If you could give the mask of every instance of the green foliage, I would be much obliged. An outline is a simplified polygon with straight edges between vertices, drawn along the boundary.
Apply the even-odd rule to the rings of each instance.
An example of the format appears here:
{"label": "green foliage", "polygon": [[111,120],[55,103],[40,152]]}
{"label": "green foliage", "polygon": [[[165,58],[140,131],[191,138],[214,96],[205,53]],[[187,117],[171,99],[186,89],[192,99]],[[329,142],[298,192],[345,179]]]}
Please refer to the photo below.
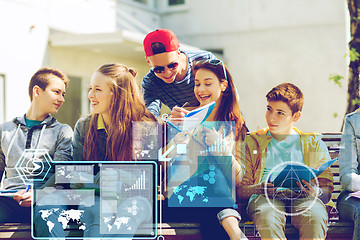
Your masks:
{"label": "green foliage", "polygon": [[359,104],[360,102],[360,98],[356,97],[356,98],[352,100],[352,105],[354,105],[354,106]]}
{"label": "green foliage", "polygon": [[357,61],[359,59],[360,55],[356,50],[355,48],[351,48],[345,56],[348,55],[349,55],[351,63],[352,62]]}
{"label": "green foliage", "polygon": [[337,86],[342,87],[341,82],[341,81],[344,77],[339,75],[331,74],[329,77],[329,81],[332,81],[336,84],[334,85],[339,85]]}

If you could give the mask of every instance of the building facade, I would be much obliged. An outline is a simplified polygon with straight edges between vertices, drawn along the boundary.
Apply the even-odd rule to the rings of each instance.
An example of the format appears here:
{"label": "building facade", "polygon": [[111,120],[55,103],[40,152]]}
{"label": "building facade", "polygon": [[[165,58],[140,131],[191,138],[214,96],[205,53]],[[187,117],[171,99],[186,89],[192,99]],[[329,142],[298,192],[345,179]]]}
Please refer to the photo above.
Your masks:
{"label": "building facade", "polygon": [[181,48],[198,48],[212,51],[225,62],[233,76],[240,96],[240,106],[250,131],[265,127],[266,93],[277,84],[284,82],[294,83],[302,89],[305,99],[303,115],[297,126],[306,131],[340,131],[346,105],[346,79],[341,89],[329,80],[330,74],[338,74],[347,79],[347,61],[345,57],[347,46],[347,11],[345,2],[337,0],[199,0],[18,0],[0,0],[0,6],[4,14],[0,15],[0,97],[0,121],[8,120],[25,112],[28,106],[27,86],[31,76],[36,70],[45,65],[61,69],[70,76],[71,81],[65,103],[56,118],[73,126],[77,118],[88,113],[87,89],[91,74],[102,64],[112,62],[120,62],[139,70],[138,83],[150,68],[144,58],[142,41],[146,33],[158,28],[170,28],[176,33],[180,41]]}

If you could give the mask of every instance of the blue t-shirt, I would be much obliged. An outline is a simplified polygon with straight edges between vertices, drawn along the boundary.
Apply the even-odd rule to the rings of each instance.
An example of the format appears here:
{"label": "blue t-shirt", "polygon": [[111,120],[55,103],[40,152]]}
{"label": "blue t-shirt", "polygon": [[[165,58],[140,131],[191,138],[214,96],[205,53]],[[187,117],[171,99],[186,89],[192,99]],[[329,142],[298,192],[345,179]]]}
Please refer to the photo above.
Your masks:
{"label": "blue t-shirt", "polygon": [[[272,138],[268,145],[266,152],[265,163],[265,167],[264,172],[262,176],[261,181],[262,182],[266,181],[268,174],[272,171],[271,177],[272,182],[276,177],[283,169],[286,165],[277,168],[276,167],[280,164],[284,162],[293,162],[304,163],[303,155],[301,150],[300,139],[300,135],[296,131],[292,130],[291,134],[281,141],[279,141],[274,138]],[[249,202],[258,196],[258,194],[254,194],[250,197]],[[267,135],[271,135],[268,130]],[[279,191],[282,188],[278,188]],[[275,167],[276,169],[272,172]]]}
{"label": "blue t-shirt", "polygon": [[[278,167],[277,166],[285,162],[293,162],[300,163],[304,164],[304,160],[300,144],[300,135],[293,130],[286,138],[281,141],[279,141],[274,138],[272,138],[268,146],[265,161],[265,167],[261,182],[265,181],[268,175],[272,169],[276,168],[272,173],[271,178],[272,182],[282,170],[286,166]],[[268,131],[267,135],[271,135],[269,131]]]}
{"label": "blue t-shirt", "polygon": [[31,129],[33,127],[41,124],[43,121],[33,120],[32,120],[25,118],[25,122],[27,127]]}

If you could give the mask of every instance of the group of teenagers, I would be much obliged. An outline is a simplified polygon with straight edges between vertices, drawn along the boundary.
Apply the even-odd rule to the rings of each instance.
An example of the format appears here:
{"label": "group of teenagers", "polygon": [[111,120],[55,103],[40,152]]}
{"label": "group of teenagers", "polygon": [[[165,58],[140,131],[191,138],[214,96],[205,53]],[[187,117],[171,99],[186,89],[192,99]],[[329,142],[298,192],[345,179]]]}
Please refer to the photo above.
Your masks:
{"label": "group of teenagers", "polygon": [[[329,203],[334,188],[332,173],[328,168],[315,179],[309,182],[304,180],[297,183],[301,194],[282,197],[278,193],[284,190],[274,186],[272,180],[277,176],[273,169],[286,162],[295,162],[315,169],[331,159],[325,144],[317,134],[303,132],[293,126],[301,116],[303,104],[303,94],[298,87],[290,83],[284,83],[274,87],[266,94],[267,103],[265,114],[267,128],[249,133],[239,106],[239,97],[231,74],[226,66],[210,52],[198,50],[181,50],[176,36],[170,29],[159,29],[146,35],[143,42],[146,60],[152,69],[144,77],[140,88],[136,82],[137,70],[118,63],[104,64],[94,72],[91,78],[88,95],[92,113],[79,119],[73,130],[70,126],[60,123],[50,114],[56,114],[64,102],[66,89],[69,83],[68,76],[58,69],[46,67],[40,69],[32,77],[29,85],[30,107],[24,115],[0,124],[0,169],[4,190],[19,190],[13,198],[0,197],[0,222],[18,222],[29,221],[31,217],[30,207],[33,203],[33,189],[27,190],[15,167],[20,157],[26,149],[45,149],[54,161],[127,161],[137,159],[134,152],[132,122],[153,122],[161,126],[166,124],[160,117],[161,103],[171,108],[171,113],[167,120],[172,125],[178,126],[190,111],[215,101],[215,106],[205,122],[187,132],[180,132],[162,146],[164,153],[173,144],[181,143],[190,146],[195,156],[203,154],[221,161],[221,156],[230,157],[231,171],[223,174],[231,174],[230,178],[235,190],[234,207],[173,208],[168,206],[166,199],[163,210],[164,220],[186,218],[200,221],[202,239],[247,239],[239,227],[240,212],[254,222],[262,239],[286,239],[284,229],[288,219],[298,229],[300,239],[326,239],[328,216],[325,205]],[[360,238],[360,200],[348,194],[360,190],[359,162],[360,150],[360,111],[346,115],[342,146],[339,157],[341,183],[344,188],[337,201],[340,218],[354,222],[354,239]],[[224,146],[223,151],[217,153],[205,151],[219,139]],[[199,174],[201,165],[189,168],[190,175]],[[166,188],[158,197],[163,200],[171,196]],[[245,205],[244,211],[235,208],[238,202]],[[195,164],[200,161],[191,161]]]}

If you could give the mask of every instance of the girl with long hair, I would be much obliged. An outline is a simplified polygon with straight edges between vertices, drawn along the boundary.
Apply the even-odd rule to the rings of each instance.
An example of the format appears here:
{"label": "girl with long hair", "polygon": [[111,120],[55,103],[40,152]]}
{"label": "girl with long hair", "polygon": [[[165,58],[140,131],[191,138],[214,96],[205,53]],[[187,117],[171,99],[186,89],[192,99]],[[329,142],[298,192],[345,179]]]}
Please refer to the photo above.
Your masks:
{"label": "girl with long hair", "polygon": [[[187,148],[170,156],[174,158],[169,167],[168,190],[167,194],[168,200],[168,206],[186,207],[180,210],[185,213],[187,206],[190,215],[196,215],[200,224],[203,239],[223,239],[227,232],[231,239],[240,239],[242,234],[240,229],[235,227],[240,219],[240,214],[233,207],[236,203],[236,188],[241,182],[244,170],[240,163],[240,155],[244,153],[244,140],[247,132],[247,128],[238,103],[238,98],[232,76],[221,60],[202,60],[194,64],[195,79],[194,94],[200,105],[194,107],[173,109],[170,119],[170,126],[178,124],[179,133],[168,143],[167,150],[172,145],[176,145],[176,149]],[[207,119],[195,128],[188,131],[181,129],[179,122],[188,121],[183,116],[191,111],[210,104],[215,101],[213,109]],[[220,227],[219,220],[225,230]],[[181,175],[175,172],[183,171]],[[190,166],[185,169],[185,165]]]}
{"label": "girl with long hair", "polygon": [[[135,78],[137,74],[136,70],[122,64],[114,63],[104,65],[97,69],[91,78],[88,96],[91,106],[91,114],[78,120],[75,126],[73,145],[73,161],[133,161],[142,160],[140,155],[136,155],[136,151],[145,145],[136,133],[150,132],[157,128],[157,120],[146,108],[142,100],[138,86]],[[118,198],[113,199],[111,204],[101,195],[95,197],[95,207],[89,207],[83,206],[79,207],[84,213],[81,220],[86,227],[84,231],[84,237],[102,237],[105,231],[107,236],[120,236],[133,237],[140,225],[147,222],[152,223],[153,218],[152,201],[143,196],[125,190],[131,187],[125,178],[133,173],[115,166],[111,169],[104,171],[95,168],[94,177],[95,189],[99,187],[103,177],[113,177],[113,192]],[[138,211],[135,215],[128,212],[129,207],[132,207],[135,203]],[[116,219],[122,219],[127,218],[127,224],[119,224]],[[81,187],[78,183],[77,188],[90,188],[85,183]],[[135,129],[136,123],[140,123],[142,129]],[[107,213],[111,215],[102,215]]]}
{"label": "girl with long hair", "polygon": [[140,91],[135,79],[137,72],[135,69],[126,67],[125,65],[116,63],[112,64],[106,64],[100,67],[93,75],[91,79],[88,97],[91,103],[91,115],[81,119],[75,125],[74,148],[73,160],[85,160],[89,161],[98,160],[104,160],[121,161],[134,159],[134,154],[132,134],[132,122],[137,121],[152,122],[156,122],[156,118],[147,110],[140,95]]}

